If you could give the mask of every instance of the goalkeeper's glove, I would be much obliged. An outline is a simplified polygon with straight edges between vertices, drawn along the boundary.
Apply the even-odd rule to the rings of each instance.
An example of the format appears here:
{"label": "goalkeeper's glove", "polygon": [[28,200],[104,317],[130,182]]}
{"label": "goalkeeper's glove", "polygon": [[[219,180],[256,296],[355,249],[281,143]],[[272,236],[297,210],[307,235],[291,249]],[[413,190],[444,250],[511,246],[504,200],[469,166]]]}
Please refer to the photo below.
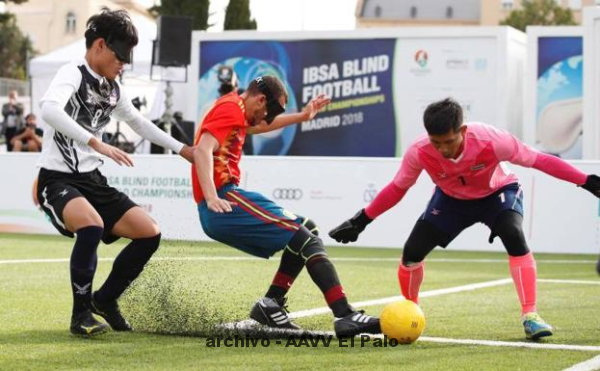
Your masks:
{"label": "goalkeeper's glove", "polygon": [[592,193],[596,197],[600,198],[600,177],[596,175],[592,174],[593,175],[588,175],[586,181],[581,187]]}
{"label": "goalkeeper's glove", "polygon": [[373,219],[369,218],[366,213],[364,209],[361,209],[355,216],[350,219],[345,221],[337,227],[333,229],[329,232],[329,236],[338,242],[344,243],[353,242],[357,240],[359,235],[365,228]]}

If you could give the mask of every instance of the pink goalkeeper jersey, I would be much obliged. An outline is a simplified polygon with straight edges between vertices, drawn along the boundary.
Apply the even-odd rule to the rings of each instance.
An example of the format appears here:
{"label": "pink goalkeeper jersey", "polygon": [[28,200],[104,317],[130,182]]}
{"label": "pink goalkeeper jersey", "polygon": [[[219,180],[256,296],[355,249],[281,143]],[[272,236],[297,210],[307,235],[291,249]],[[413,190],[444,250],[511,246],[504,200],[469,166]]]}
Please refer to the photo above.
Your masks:
{"label": "pink goalkeeper jersey", "polygon": [[517,177],[501,162],[505,161],[526,167],[533,167],[539,152],[521,142],[511,134],[482,123],[466,123],[467,127],[462,154],[456,159],[446,159],[439,153],[431,143],[427,134],[422,135],[410,146],[405,155],[400,168],[393,181],[398,188],[408,189],[415,183],[422,170],[426,171],[437,186],[446,194],[454,198],[468,200],[481,198],[489,195],[505,185],[519,181]]}

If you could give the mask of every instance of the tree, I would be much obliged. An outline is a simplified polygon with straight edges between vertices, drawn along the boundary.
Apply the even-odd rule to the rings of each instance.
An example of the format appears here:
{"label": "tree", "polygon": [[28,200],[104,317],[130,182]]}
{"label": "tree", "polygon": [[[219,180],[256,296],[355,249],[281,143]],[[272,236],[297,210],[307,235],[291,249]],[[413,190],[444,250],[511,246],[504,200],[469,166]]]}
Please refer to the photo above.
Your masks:
{"label": "tree", "polygon": [[5,77],[19,79],[26,79],[26,72],[27,58],[33,54],[32,44],[29,38],[23,34],[16,24],[16,19],[13,13],[2,13],[0,16],[0,77]]}
{"label": "tree", "polygon": [[249,0],[230,0],[226,10],[224,25],[224,30],[248,30],[257,29],[257,24],[255,20],[251,17],[249,5]]}
{"label": "tree", "polygon": [[525,32],[527,25],[576,25],[571,9],[560,7],[555,0],[522,0],[522,9],[513,10],[509,15],[501,24],[511,26]]}
{"label": "tree", "polygon": [[162,0],[160,5],[151,7],[149,10],[154,16],[166,15],[181,16],[191,16],[193,19],[193,30],[206,30],[209,26],[208,21],[210,0]]}

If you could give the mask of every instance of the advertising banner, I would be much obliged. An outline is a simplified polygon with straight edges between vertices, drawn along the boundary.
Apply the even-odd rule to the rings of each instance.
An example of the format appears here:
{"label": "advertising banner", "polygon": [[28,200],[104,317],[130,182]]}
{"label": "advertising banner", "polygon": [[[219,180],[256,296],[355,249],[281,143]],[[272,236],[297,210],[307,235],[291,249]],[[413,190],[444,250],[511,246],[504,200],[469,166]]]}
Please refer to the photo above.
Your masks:
{"label": "advertising banner", "polygon": [[464,38],[447,40],[431,38],[399,39],[397,43],[395,79],[395,107],[401,127],[401,140],[403,151],[408,147],[414,138],[423,132],[422,116],[429,103],[449,97],[456,99],[462,106],[465,121],[474,121],[485,122],[503,129],[508,129],[498,120],[497,71],[497,57],[498,40],[491,37]]}
{"label": "advertising banner", "polygon": [[327,94],[334,102],[313,120],[266,134],[247,138],[251,143],[251,149],[245,148],[247,154],[272,155],[353,156],[396,156],[396,141],[392,86],[393,55],[395,39],[357,40],[341,40],[259,41],[208,41],[200,43],[200,80],[198,86],[198,111],[201,117],[219,95],[218,71],[221,66],[231,67],[237,76],[241,88],[247,87],[251,80],[261,75],[274,75],[281,79],[289,93],[286,112],[298,112],[313,98],[321,94]]}
{"label": "advertising banner", "polygon": [[[326,233],[369,204],[378,192],[390,182],[400,165],[400,158],[358,158],[258,156],[249,156],[242,161],[242,188],[261,193],[295,214],[310,217],[319,225],[325,245],[337,245]],[[510,166],[519,176],[524,194],[524,231],[530,247],[536,252],[597,254],[600,243],[600,222],[598,200],[586,191],[571,184],[554,179],[536,170]],[[211,241],[202,231],[190,184],[190,165],[177,156],[160,156],[143,155],[134,157],[135,167],[122,167],[109,160],[101,170],[112,185],[127,194],[158,223],[164,238],[194,241]],[[21,154],[1,154],[0,167],[11,175],[10,181],[5,182],[0,193],[0,232],[58,234],[32,196],[38,170],[35,166],[37,155]],[[366,229],[355,246],[402,248],[416,221],[424,210],[432,194],[433,184],[427,175],[423,174],[400,203],[381,216]],[[505,251],[498,237],[492,245],[488,243],[489,229],[480,223],[464,231],[448,247],[454,250]],[[600,162],[579,162],[573,163],[585,173],[600,173]]]}
{"label": "advertising banner", "polygon": [[413,140],[424,131],[422,116],[427,104],[449,97],[456,99],[464,108],[465,120],[486,122],[501,129],[511,129],[516,136],[521,136],[521,122],[522,72],[524,67],[525,45],[524,34],[508,27],[470,28],[440,29],[362,30],[341,33],[279,34],[250,34],[228,33],[223,35],[195,34],[193,45],[192,79],[187,89],[186,102],[194,105],[194,109],[185,111],[199,122],[220,94],[227,78],[220,72],[228,68],[233,71],[242,90],[255,78],[261,75],[274,75],[281,79],[289,93],[286,113],[298,112],[315,96],[323,93],[332,97],[332,103],[312,120],[280,130],[246,138],[245,154],[262,155],[386,157],[401,157]]}

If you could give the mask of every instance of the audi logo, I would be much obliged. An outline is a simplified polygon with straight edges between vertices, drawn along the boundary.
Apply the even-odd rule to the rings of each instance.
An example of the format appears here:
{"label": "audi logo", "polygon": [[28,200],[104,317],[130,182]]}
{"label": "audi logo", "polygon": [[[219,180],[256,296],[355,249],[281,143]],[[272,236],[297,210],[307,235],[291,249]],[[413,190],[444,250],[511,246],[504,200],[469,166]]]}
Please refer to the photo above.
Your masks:
{"label": "audi logo", "polygon": [[273,190],[273,197],[278,200],[299,200],[303,197],[303,193],[301,189],[293,188],[277,188]]}

